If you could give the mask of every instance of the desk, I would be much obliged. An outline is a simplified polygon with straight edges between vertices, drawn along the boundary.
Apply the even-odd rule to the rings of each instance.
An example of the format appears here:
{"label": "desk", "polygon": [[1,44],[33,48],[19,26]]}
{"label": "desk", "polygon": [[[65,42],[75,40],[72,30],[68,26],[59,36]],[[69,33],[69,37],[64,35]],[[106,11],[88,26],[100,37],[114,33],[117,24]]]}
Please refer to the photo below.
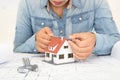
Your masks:
{"label": "desk", "polygon": [[[47,63],[43,61],[44,59],[43,55],[37,54],[33,54],[19,53],[15,53],[11,61],[5,64],[1,65],[0,66],[0,79],[3,80],[36,80],[120,80],[120,61],[115,58],[111,56],[97,56],[93,55],[89,57],[86,61],[82,62],[71,63],[69,64],[55,65]],[[29,57],[30,61],[31,59],[31,64],[37,64],[39,68],[39,71],[37,72],[30,72],[25,78],[25,74],[18,73],[17,70],[18,67],[23,65],[22,60],[23,57]]]}

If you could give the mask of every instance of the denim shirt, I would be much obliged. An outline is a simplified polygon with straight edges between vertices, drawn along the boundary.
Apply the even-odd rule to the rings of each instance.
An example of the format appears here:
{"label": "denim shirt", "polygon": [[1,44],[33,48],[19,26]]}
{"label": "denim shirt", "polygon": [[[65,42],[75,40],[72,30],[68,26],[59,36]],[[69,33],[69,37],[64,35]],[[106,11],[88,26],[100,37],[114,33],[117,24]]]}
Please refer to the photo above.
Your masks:
{"label": "denim shirt", "polygon": [[16,30],[14,44],[14,51],[17,52],[23,52],[28,53],[28,52],[32,53],[36,53],[38,52],[36,48],[35,38],[36,32],[47,26],[50,27],[53,32],[55,36],[62,36],[66,38],[68,38],[68,36],[74,33],[87,32],[94,32],[96,36],[96,43],[93,53],[97,55],[105,55],[110,54],[113,46],[119,39],[120,41],[120,36],[117,29],[114,21],[113,20],[112,16],[107,0],[72,0],[72,7],[69,9],[65,9],[61,18],[58,18],[58,17],[52,10],[48,11],[47,8],[48,0],[21,0],[20,3],[18,11],[16,26]]}

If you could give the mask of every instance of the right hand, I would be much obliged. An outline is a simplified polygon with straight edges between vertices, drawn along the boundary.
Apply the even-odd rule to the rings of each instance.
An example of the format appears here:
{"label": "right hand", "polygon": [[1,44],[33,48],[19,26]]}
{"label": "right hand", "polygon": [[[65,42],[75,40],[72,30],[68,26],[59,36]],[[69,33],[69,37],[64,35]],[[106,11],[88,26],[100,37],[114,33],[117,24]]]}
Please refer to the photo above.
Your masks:
{"label": "right hand", "polygon": [[45,52],[45,49],[50,41],[52,37],[53,35],[54,37],[54,35],[49,27],[45,27],[43,28],[39,31],[36,33],[36,47],[39,53],[40,52]]}

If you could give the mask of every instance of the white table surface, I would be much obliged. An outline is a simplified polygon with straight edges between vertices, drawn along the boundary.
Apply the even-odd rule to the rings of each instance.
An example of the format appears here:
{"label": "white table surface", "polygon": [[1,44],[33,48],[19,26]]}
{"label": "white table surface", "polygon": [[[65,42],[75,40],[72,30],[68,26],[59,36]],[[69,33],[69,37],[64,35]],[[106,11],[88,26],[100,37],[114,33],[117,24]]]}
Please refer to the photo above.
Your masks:
{"label": "white table surface", "polygon": [[[41,60],[44,60],[44,56],[43,58],[42,55],[38,54],[34,54],[18,53],[14,53],[14,54],[11,60],[7,63],[0,65],[0,80],[120,80],[120,61],[117,59],[111,56],[100,56],[102,57],[92,55],[92,56],[87,59],[86,61],[82,62],[72,63],[59,65],[55,65],[47,63]],[[17,70],[18,67],[23,65],[22,60],[23,57],[29,57],[31,62],[31,64],[37,64],[39,68],[39,71],[37,72],[30,72],[26,78],[25,75],[25,74],[18,73]]]}

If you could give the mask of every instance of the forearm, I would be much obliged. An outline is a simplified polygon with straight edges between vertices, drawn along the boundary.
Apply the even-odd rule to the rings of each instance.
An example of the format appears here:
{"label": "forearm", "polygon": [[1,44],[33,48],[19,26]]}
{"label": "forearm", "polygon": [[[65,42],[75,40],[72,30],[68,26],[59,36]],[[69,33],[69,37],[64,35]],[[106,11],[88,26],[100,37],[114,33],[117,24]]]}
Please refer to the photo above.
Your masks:
{"label": "forearm", "polygon": [[95,47],[93,51],[94,54],[99,55],[107,55],[111,54],[112,47],[113,47],[116,42],[120,40],[120,35],[118,34],[109,35],[105,34],[100,34],[96,33],[96,43]]}
{"label": "forearm", "polygon": [[19,6],[17,16],[16,26],[16,30],[14,44],[14,52],[22,52],[29,53],[27,52],[31,53],[36,52],[35,43],[35,31],[34,33],[32,29],[31,18],[30,20],[31,17],[28,6],[26,1],[28,0],[21,0]]}
{"label": "forearm", "polygon": [[23,42],[18,42],[18,40],[15,40],[14,43],[14,52],[18,52],[31,53],[37,53],[35,41],[35,33],[34,35],[24,42],[22,43]]}
{"label": "forearm", "polygon": [[95,13],[94,17],[95,15],[95,20],[94,27],[96,34],[95,32],[96,36],[96,43],[95,47],[93,51],[94,54],[99,55],[106,55],[111,54],[112,47],[113,47],[116,42],[120,40],[120,34],[119,34],[115,23],[112,16],[110,8],[108,4],[107,0],[96,0],[95,7]]}

